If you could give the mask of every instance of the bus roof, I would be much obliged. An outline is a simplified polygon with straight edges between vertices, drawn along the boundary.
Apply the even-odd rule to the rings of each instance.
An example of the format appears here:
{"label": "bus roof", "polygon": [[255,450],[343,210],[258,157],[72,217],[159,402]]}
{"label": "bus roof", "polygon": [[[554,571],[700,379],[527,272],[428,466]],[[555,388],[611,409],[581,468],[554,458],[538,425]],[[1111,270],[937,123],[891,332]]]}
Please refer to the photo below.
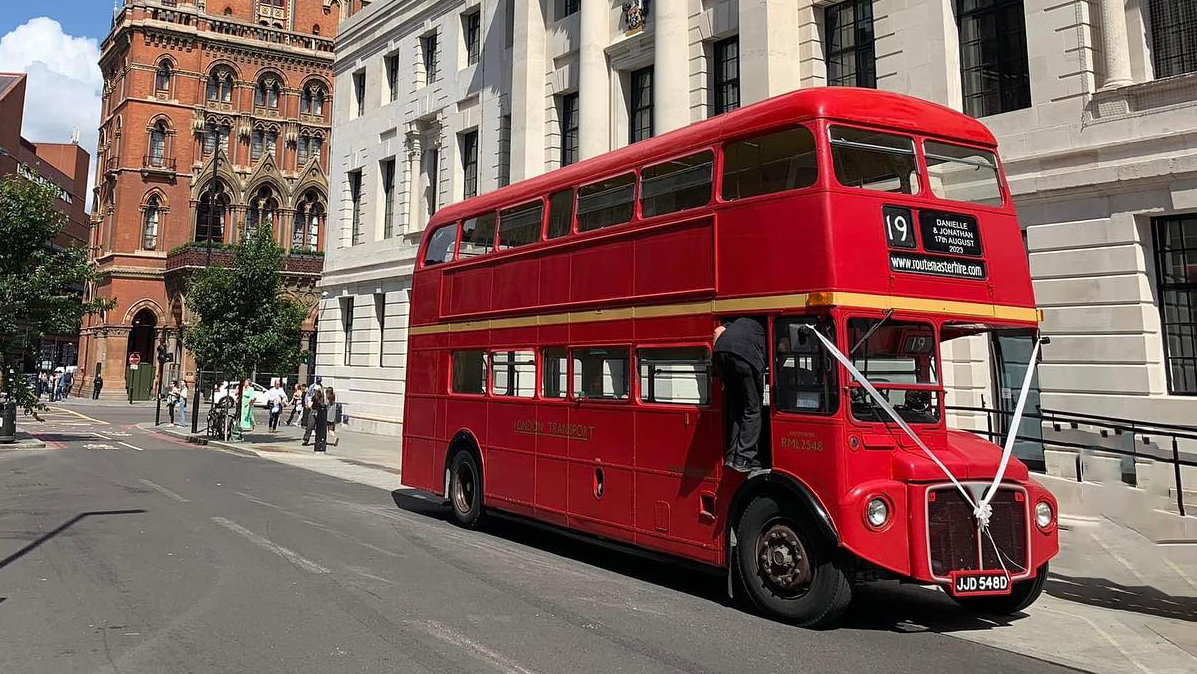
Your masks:
{"label": "bus roof", "polygon": [[583,183],[621,169],[644,165],[688,147],[697,147],[713,143],[726,135],[739,135],[775,126],[786,121],[822,118],[939,137],[996,148],[996,139],[985,126],[973,118],[944,106],[902,94],[871,89],[844,87],[820,87],[802,89],[768,99],[517,183],[448,206],[438,211],[429,222],[430,227],[498,208],[514,206],[526,199],[538,198],[548,192]]}

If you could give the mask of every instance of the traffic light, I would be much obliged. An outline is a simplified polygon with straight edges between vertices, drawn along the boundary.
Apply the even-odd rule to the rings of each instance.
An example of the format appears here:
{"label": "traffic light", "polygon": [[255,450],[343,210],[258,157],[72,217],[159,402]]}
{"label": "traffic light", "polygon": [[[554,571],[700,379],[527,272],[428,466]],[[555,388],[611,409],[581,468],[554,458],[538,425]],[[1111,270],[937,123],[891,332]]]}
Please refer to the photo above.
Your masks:
{"label": "traffic light", "polygon": [[157,358],[160,363],[166,363],[173,362],[173,354],[169,353],[165,344],[164,343],[160,343],[157,348]]}

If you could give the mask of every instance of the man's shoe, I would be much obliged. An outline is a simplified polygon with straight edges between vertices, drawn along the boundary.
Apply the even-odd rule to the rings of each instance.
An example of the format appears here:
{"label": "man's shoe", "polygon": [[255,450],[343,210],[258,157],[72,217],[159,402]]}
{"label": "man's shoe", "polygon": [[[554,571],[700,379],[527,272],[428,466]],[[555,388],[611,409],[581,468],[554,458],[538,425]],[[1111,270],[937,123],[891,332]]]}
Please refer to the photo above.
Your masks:
{"label": "man's shoe", "polygon": [[746,474],[751,472],[751,468],[746,464],[739,461],[733,462],[725,462],[725,466],[737,472]]}

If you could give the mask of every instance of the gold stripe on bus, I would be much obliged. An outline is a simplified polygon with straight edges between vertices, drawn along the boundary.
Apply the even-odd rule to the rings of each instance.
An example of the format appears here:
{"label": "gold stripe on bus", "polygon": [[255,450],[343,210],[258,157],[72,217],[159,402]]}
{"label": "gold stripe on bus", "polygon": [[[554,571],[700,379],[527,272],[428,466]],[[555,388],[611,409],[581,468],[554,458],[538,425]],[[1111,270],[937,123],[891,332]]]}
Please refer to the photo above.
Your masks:
{"label": "gold stripe on bus", "polygon": [[808,293],[725,299],[699,302],[592,310],[417,326],[410,327],[409,333],[415,336],[441,333],[579,323],[650,318],[827,306],[835,306],[884,310],[891,309],[941,314],[945,313],[1037,323],[1042,320],[1042,312],[1034,308],[899,296],[892,296],[847,292],[817,292]]}

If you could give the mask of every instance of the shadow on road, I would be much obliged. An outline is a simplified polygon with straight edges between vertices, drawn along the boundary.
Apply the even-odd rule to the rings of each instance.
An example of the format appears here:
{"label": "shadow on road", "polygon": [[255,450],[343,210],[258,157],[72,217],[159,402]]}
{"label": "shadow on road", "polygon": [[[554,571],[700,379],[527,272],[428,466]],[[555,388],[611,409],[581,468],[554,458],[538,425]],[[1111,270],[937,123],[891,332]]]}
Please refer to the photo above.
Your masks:
{"label": "shadow on road", "polygon": [[1114,610],[1131,612],[1197,623],[1197,597],[1170,595],[1151,586],[1125,586],[1103,578],[1080,578],[1051,573],[1045,586],[1045,592],[1054,597],[1064,600]]}
{"label": "shadow on road", "polygon": [[125,510],[93,511],[81,513],[71,518],[54,529],[44,534],[17,551],[0,560],[0,570],[11,564],[82,520],[89,517],[114,515],[143,514],[148,511],[141,509],[127,509]]}

